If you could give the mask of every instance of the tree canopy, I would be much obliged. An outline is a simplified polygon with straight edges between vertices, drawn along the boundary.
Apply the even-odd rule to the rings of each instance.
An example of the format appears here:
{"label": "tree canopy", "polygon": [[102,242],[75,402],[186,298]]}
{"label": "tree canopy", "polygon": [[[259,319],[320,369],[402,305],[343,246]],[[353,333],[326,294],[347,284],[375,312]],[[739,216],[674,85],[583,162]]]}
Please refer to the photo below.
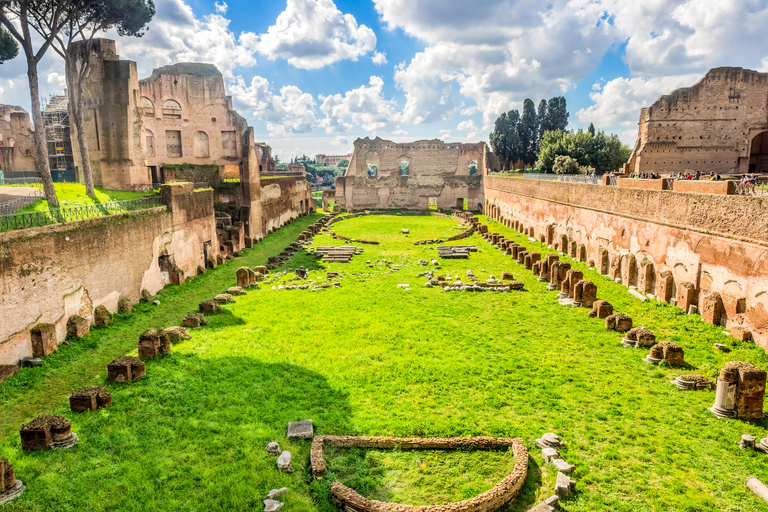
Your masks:
{"label": "tree canopy", "polygon": [[[609,172],[618,169],[628,160],[631,148],[621,143],[617,135],[613,134],[609,136],[600,131],[593,135],[588,131],[567,132],[560,130],[546,132],[542,138],[539,159],[542,169],[549,172],[553,171],[558,156],[567,156],[574,160],[582,170],[588,167],[599,173]],[[571,165],[561,166],[559,168],[573,169]]]}
{"label": "tree canopy", "polygon": [[547,131],[556,130],[563,130],[567,127],[569,114],[567,110],[567,105],[564,97],[554,97],[549,100],[541,99],[537,107],[531,99],[526,99],[523,104],[522,116],[518,110],[511,110],[500,115],[495,122],[494,131],[489,136],[491,147],[506,171],[520,161],[527,165],[535,164],[542,138]]}
{"label": "tree canopy", "polygon": [[18,56],[19,46],[12,34],[0,26],[0,64],[1,64]]}

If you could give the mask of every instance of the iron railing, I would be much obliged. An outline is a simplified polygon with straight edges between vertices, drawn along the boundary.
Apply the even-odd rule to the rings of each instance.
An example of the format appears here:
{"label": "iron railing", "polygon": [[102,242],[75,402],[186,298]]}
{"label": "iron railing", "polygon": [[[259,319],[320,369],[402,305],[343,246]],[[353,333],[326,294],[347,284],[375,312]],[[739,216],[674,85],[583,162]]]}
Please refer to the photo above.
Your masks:
{"label": "iron railing", "polygon": [[106,202],[88,205],[53,208],[48,210],[0,216],[0,231],[6,231],[43,226],[52,224],[69,222],[118,213],[140,210],[162,206],[163,204],[160,196],[150,196],[143,198],[131,200]]}
{"label": "iron railing", "polygon": [[20,196],[0,204],[0,216],[6,216],[12,214],[18,210],[27,206],[39,200],[45,196],[40,190],[39,194]]}
{"label": "iron railing", "polygon": [[0,173],[0,185],[33,185],[42,184],[42,178],[36,177],[7,178],[2,177],[2,173]]}
{"label": "iron railing", "polygon": [[580,183],[599,184],[602,176],[592,175],[568,175],[544,173],[524,173],[522,178],[526,179],[545,180],[567,182]]}
{"label": "iron railing", "polygon": [[736,182],[736,189],[735,193],[739,195],[745,195],[764,196],[768,196],[768,180],[760,178],[756,183],[745,184],[741,182]]}

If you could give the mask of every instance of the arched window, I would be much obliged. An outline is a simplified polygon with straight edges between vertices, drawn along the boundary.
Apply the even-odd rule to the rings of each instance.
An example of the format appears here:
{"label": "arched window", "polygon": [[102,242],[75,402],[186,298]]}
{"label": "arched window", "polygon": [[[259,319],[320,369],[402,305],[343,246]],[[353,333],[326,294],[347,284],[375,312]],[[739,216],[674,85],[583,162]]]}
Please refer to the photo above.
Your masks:
{"label": "arched window", "polygon": [[210,156],[209,151],[209,137],[205,132],[199,131],[194,134],[194,156],[206,158]]}
{"label": "arched window", "polygon": [[150,156],[155,156],[154,136],[153,132],[149,130],[145,130],[146,140],[147,152],[147,156],[152,157]]}
{"label": "arched window", "polygon": [[410,163],[408,155],[401,155],[399,158],[399,167],[398,174],[401,176],[409,176],[410,172]]}
{"label": "arched window", "polygon": [[366,155],[367,175],[369,177],[374,177],[378,176],[379,165],[380,163],[378,155],[376,152],[371,151]]}
{"label": "arched window", "polygon": [[172,99],[168,99],[163,102],[163,106],[162,110],[164,119],[181,119],[181,105],[176,101]]}
{"label": "arched window", "polygon": [[154,116],[154,105],[152,101],[148,98],[146,97],[142,97],[142,103],[145,117],[146,116]]}

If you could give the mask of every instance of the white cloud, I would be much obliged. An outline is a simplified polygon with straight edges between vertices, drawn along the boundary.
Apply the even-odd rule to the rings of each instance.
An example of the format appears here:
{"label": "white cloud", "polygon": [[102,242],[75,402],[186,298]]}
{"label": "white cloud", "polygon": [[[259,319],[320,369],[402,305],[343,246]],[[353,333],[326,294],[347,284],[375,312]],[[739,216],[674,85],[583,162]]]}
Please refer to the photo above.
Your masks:
{"label": "white cloud", "polygon": [[473,120],[465,120],[458,124],[456,129],[461,132],[466,132],[468,138],[475,138],[477,135],[478,129],[476,125]]}
{"label": "white cloud", "polygon": [[383,131],[391,131],[395,129],[399,118],[394,100],[385,100],[382,93],[384,83],[383,78],[376,76],[370,76],[369,85],[348,91],[344,95],[338,94],[327,96],[318,96],[321,103],[320,109],[326,116],[321,122],[321,126],[325,127],[327,133],[350,131],[356,124],[370,134]]}
{"label": "white cloud", "polygon": [[153,68],[178,62],[197,62],[212,63],[229,79],[234,78],[234,71],[237,66],[251,67],[256,65],[255,52],[256,35],[245,31],[236,36],[229,28],[230,20],[223,16],[219,7],[216,8],[219,13],[206,15],[201,19],[196,18],[191,7],[182,0],[165,0],[156,4],[157,12],[146,34],[142,38],[120,37],[112,30],[107,36],[118,40],[118,51],[121,57],[137,61],[140,76],[148,76]]}
{"label": "white cloud", "polygon": [[271,135],[280,136],[310,132],[317,122],[314,109],[315,101],[311,94],[302,92],[297,86],[285,86],[281,88],[279,95],[273,94],[268,80],[259,76],[254,76],[249,85],[239,76],[229,89],[235,98],[247,106],[255,117],[264,121]]}
{"label": "white cloud", "polygon": [[47,77],[47,83],[62,90],[66,87],[66,77],[64,74],[56,72],[50,72]]}
{"label": "white cloud", "polygon": [[579,121],[586,124],[591,122],[599,129],[604,129],[619,133],[621,139],[626,143],[633,143],[637,136],[637,125],[641,108],[648,106],[656,100],[660,95],[667,94],[677,88],[692,85],[700,77],[696,74],[675,76],[650,78],[617,78],[600,87],[589,94],[590,98],[594,103],[590,106],[580,110],[575,114]]}
{"label": "white cloud", "polygon": [[376,37],[373,31],[365,25],[359,25],[353,15],[341,13],[332,0],[288,0],[286,8],[278,17],[274,25],[270,26],[266,34],[258,36],[257,49],[271,60],[282,58],[295,67],[303,69],[317,69],[342,60],[354,60],[374,50],[376,43]]}
{"label": "white cloud", "polygon": [[388,61],[385,53],[378,52],[374,52],[373,56],[371,58],[372,62],[376,65],[383,65],[387,63]]}
{"label": "white cloud", "polygon": [[222,2],[221,5],[219,2],[215,2],[215,12],[223,15],[226,14],[227,10],[228,10],[228,6],[226,2]]}
{"label": "white cloud", "polygon": [[[446,121],[458,110],[476,108],[483,113],[483,126],[490,126],[499,113],[528,97],[537,98],[559,94],[593,70],[602,56],[616,41],[616,28],[601,20],[605,10],[598,2],[587,0],[551,0],[545,8],[540,3],[521,0],[503,0],[478,3],[467,0],[374,0],[376,9],[389,29],[398,28],[427,43],[426,49],[416,54],[410,62],[397,67],[394,78],[407,97],[402,119],[415,124]],[[474,105],[464,105],[468,98]]]}

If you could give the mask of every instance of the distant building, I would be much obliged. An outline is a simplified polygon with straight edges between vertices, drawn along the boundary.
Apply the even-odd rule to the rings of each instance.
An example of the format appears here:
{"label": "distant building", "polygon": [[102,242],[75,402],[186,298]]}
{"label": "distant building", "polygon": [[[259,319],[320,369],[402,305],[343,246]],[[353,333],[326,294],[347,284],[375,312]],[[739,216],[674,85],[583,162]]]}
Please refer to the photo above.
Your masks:
{"label": "distant building", "polygon": [[331,155],[319,154],[315,156],[315,161],[317,165],[326,166],[338,166],[339,163],[344,160],[350,161],[352,156],[351,154],[345,155]]}
{"label": "distant building", "polygon": [[704,77],[691,87],[681,88],[661,97],[649,107],[640,110],[639,135],[626,170],[630,172],[647,172],[672,173],[694,171],[727,173],[768,172],[768,74],[735,67],[722,67],[709,70]]}

